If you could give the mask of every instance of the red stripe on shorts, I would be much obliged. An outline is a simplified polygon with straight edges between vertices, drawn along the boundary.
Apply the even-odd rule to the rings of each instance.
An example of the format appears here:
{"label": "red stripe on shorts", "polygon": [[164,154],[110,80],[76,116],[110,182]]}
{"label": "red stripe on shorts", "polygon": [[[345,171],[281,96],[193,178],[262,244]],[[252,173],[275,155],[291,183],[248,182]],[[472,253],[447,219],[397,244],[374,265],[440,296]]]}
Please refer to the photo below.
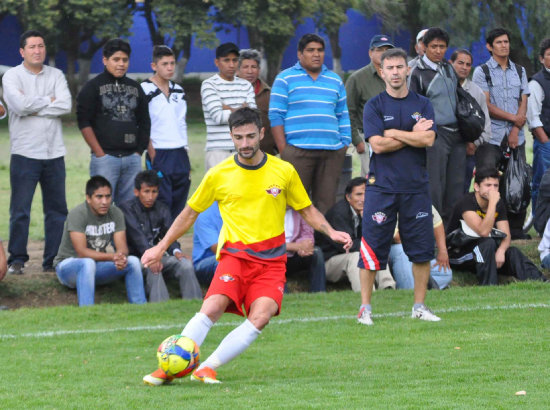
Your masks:
{"label": "red stripe on shorts", "polygon": [[373,250],[367,243],[363,237],[361,240],[360,254],[366,269],[367,268],[370,270],[380,270],[380,264]]}

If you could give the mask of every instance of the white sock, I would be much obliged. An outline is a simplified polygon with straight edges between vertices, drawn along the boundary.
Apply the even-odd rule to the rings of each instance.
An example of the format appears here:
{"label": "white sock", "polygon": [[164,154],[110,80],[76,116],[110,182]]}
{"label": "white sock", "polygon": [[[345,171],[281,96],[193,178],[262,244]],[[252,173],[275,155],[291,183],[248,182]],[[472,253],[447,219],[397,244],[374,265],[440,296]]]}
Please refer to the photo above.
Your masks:
{"label": "white sock", "polygon": [[182,330],[181,335],[188,337],[194,341],[198,346],[201,346],[204,340],[213,324],[209,317],[205,313],[198,312],[186,325],[184,329]]}
{"label": "white sock", "polygon": [[232,331],[225,337],[217,348],[198,368],[209,367],[215,370],[220,366],[227,363],[240,354],[245,351],[248,347],[261,333],[247,318],[243,323]]}

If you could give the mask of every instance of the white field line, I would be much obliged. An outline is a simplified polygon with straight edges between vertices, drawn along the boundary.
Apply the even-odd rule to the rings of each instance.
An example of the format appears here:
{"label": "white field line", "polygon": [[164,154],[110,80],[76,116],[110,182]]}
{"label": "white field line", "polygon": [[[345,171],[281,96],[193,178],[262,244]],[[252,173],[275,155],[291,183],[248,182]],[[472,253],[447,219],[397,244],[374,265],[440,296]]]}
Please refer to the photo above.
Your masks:
{"label": "white field line", "polygon": [[[163,330],[176,329],[182,329],[185,324],[167,324],[165,325],[157,325],[96,329],[59,330],[53,331],[43,331],[31,333],[13,334],[0,334],[0,340],[27,338],[36,338],[51,337],[67,335],[92,334],[98,334],[118,332]],[[434,313],[440,314],[443,313],[451,313],[475,311],[510,310],[515,310],[535,308],[542,308],[546,309],[550,308],[550,304],[539,303],[533,304],[515,304],[496,306],[489,305],[474,307],[454,307],[439,309]],[[280,325],[292,323],[323,322],[327,321],[356,319],[356,316],[344,315],[338,315],[336,316],[306,317],[301,318],[275,319],[270,321],[270,325]],[[400,317],[407,317],[411,315],[410,311],[402,312],[394,312],[378,314],[373,314],[373,318]],[[215,326],[230,326],[232,327],[240,325],[243,321],[233,321],[231,322],[216,323]]]}

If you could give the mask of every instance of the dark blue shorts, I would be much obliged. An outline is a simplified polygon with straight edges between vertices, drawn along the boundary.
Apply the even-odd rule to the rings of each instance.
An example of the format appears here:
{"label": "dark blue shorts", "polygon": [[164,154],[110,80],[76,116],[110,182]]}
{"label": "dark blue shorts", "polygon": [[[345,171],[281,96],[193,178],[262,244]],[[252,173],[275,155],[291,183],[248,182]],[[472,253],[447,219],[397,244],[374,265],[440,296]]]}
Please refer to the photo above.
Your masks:
{"label": "dark blue shorts", "polygon": [[432,207],[431,199],[428,193],[417,193],[413,194],[401,193],[384,193],[376,191],[367,190],[365,197],[362,226],[361,256],[358,265],[361,269],[376,270],[385,269],[397,221],[399,218],[399,233],[403,248],[410,261],[414,263],[421,263],[429,261],[434,258],[434,243]]}

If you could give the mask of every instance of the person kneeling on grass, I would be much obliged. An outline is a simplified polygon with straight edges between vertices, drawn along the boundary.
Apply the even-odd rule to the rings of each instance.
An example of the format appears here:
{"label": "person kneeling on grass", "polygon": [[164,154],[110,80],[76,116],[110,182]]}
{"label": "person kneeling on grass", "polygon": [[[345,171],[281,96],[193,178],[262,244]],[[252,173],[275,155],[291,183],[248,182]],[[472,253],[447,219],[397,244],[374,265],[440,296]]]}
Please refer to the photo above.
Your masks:
{"label": "person kneeling on grass", "polygon": [[[223,224],[218,243],[217,254],[219,263],[200,311],[190,320],[182,331],[182,335],[192,339],[199,347],[213,325],[226,311],[247,317],[243,323],[227,335],[216,349],[192,374],[191,379],[205,383],[218,383],[216,369],[241,354],[260,334],[271,318],[280,313],[285,283],[286,256],[284,221],[287,204],[298,211],[308,224],[349,248],[352,242],[349,234],[334,230],[319,211],[313,206],[295,169],[291,164],[261,151],[259,147],[264,134],[259,114],[256,110],[246,107],[234,111],[229,118],[229,129],[236,153],[210,169],[180,215],[176,219],[163,239],[154,247],[146,251],[142,257],[142,263],[147,267],[159,262],[169,245],[188,230],[196,220],[199,213],[205,211],[214,201],[218,202]],[[145,384],[159,386],[172,380],[160,368],[142,378]]]}
{"label": "person kneeling on grass", "polygon": [[[85,202],[72,209],[69,213],[65,223],[60,247],[57,255],[54,260],[54,264],[59,281],[67,287],[77,289],[79,306],[94,305],[95,284],[106,284],[123,277],[125,278],[128,299],[130,303],[142,304],[146,301],[140,262],[136,256],[128,256],[128,250],[126,239],[124,215],[112,202],[111,184],[103,176],[94,176],[86,183],[86,198]],[[106,252],[106,248],[112,241],[116,250],[113,254]]]}

